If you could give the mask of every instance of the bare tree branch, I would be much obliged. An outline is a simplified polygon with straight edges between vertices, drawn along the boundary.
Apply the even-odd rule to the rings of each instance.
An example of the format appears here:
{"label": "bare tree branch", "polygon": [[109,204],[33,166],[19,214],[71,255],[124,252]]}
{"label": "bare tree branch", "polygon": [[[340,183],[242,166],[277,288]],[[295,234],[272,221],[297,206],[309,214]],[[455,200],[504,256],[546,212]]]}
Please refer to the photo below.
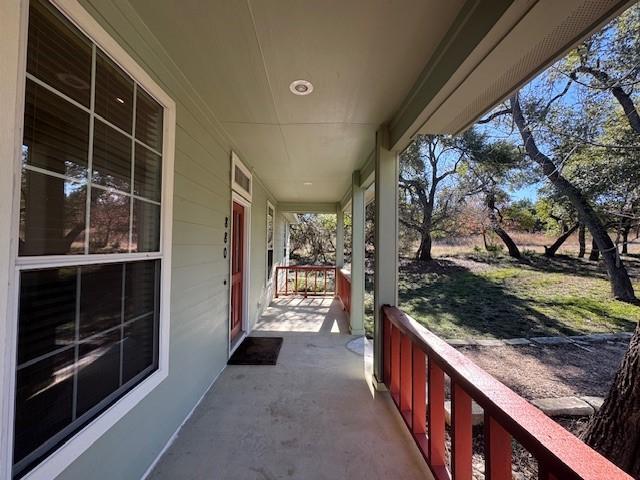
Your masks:
{"label": "bare tree branch", "polygon": [[499,110],[494,112],[487,117],[476,122],[478,124],[484,124],[488,123],[492,121],[496,118],[502,116],[511,114],[511,108],[504,108],[506,109]]}

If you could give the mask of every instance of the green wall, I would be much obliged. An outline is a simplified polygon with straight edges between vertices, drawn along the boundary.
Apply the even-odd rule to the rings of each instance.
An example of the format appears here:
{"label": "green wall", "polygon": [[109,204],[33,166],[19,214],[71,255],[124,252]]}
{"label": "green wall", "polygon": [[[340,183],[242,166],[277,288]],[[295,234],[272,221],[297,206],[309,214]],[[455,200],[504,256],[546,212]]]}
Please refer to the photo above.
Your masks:
{"label": "green wall", "polygon": [[[177,102],[174,208],[173,226],[170,355],[170,370],[168,378],[63,472],[59,478],[85,480],[137,479],[141,477],[202,395],[225,366],[227,358],[228,312],[228,260],[223,258],[225,217],[230,216],[230,159],[231,143],[211,113],[202,107],[201,101],[126,1],[80,0],[82,4],[92,15],[165,90]],[[251,271],[249,306],[250,319],[253,323],[268,301],[265,295],[266,241],[266,202],[268,198],[278,208],[275,200],[258,181],[254,181],[252,214]],[[281,215],[277,215],[274,258],[281,261],[284,228]],[[252,159],[243,159],[250,165]]]}

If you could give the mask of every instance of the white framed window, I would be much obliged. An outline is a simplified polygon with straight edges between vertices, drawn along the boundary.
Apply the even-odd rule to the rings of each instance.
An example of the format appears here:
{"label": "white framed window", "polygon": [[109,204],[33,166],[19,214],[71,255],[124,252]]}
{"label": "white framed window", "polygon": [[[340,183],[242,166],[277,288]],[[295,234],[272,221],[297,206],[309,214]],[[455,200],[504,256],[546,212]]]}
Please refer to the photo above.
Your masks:
{"label": "white framed window", "polygon": [[250,202],[252,201],[252,173],[242,162],[236,153],[232,151],[231,158],[232,189],[241,195]]}
{"label": "white framed window", "polygon": [[274,261],[274,244],[275,222],[275,209],[271,202],[267,201],[266,214],[266,283],[270,281],[272,273]]}
{"label": "white framed window", "polygon": [[17,245],[12,267],[13,333],[2,348],[11,349],[13,376],[7,386],[14,403],[3,419],[3,431],[11,433],[2,456],[11,459],[12,478],[53,478],[155,388],[168,375],[169,312],[175,103],[74,0],[30,0],[25,18],[23,132],[21,155],[17,161],[20,172],[14,195],[14,229]]}

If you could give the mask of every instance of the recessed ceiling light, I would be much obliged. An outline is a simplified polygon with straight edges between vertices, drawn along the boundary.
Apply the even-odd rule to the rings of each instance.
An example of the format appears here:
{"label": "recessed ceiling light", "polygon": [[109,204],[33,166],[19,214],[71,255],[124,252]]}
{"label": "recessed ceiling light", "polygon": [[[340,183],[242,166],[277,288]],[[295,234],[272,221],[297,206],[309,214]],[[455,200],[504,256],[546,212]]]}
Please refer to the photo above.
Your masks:
{"label": "recessed ceiling light", "polygon": [[118,103],[122,104],[126,103],[125,102],[122,98],[118,97],[115,98],[115,99]]}
{"label": "recessed ceiling light", "polygon": [[290,90],[293,94],[302,96],[310,94],[314,88],[310,81],[303,80],[294,80],[290,85]]}
{"label": "recessed ceiling light", "polygon": [[304,182],[303,185],[306,186],[311,186],[312,184],[312,182]]}

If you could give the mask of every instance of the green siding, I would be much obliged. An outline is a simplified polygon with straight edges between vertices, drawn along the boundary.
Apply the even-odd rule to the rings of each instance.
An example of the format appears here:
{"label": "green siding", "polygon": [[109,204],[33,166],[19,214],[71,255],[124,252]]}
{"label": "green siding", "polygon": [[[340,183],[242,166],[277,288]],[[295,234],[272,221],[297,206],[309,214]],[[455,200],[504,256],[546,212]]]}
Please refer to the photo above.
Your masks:
{"label": "green siding", "polygon": [[[82,4],[92,15],[165,90],[177,103],[173,234],[170,354],[170,373],[165,381],[64,471],[60,479],[137,479],[141,477],[192,408],[226,364],[227,354],[228,316],[228,260],[223,258],[224,221],[230,214],[230,153],[232,146],[213,116],[203,107],[202,103],[126,1],[80,0]],[[254,181],[254,195],[252,211],[251,268],[249,306],[250,319],[253,323],[268,300],[264,292],[266,260],[266,202],[268,198],[277,208],[276,202],[258,181]],[[284,229],[282,218],[278,214],[276,225],[275,261],[281,261]]]}

